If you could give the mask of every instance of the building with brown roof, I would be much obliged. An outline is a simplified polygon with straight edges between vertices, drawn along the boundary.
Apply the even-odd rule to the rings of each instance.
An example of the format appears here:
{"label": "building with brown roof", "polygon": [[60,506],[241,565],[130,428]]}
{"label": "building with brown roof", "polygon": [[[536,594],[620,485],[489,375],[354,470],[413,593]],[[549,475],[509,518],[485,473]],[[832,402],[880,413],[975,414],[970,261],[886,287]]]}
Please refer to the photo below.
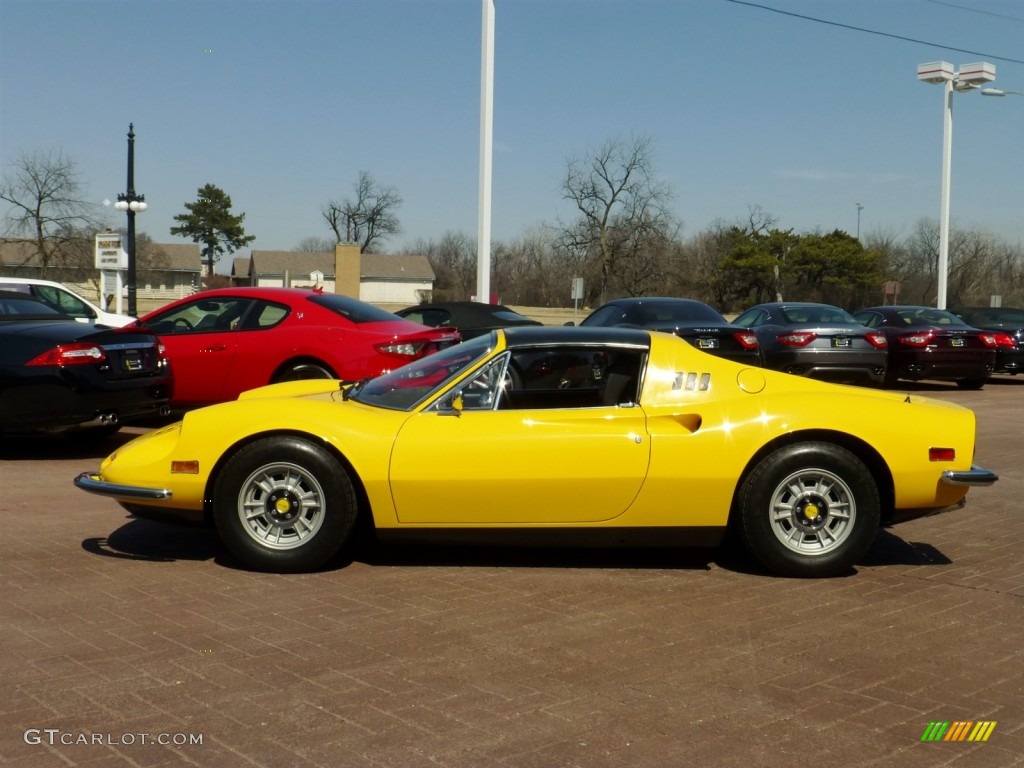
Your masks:
{"label": "building with brown roof", "polygon": [[[232,281],[236,284],[267,286],[322,287],[326,291],[356,296],[364,301],[375,303],[415,304],[428,299],[433,289],[435,275],[426,256],[418,254],[412,255],[360,254],[356,245],[339,244],[333,253],[319,253],[288,251],[252,251],[247,264],[244,259],[235,258],[232,269]],[[354,276],[358,274],[358,288]]]}
{"label": "building with brown roof", "polygon": [[[137,258],[137,296],[139,300],[151,303],[163,303],[190,295],[200,287],[202,272],[199,244],[163,244],[146,241],[138,243]],[[104,307],[112,297],[100,297],[100,270],[96,268],[92,242],[83,241],[76,249],[65,252],[63,261],[48,264],[44,270],[34,241],[22,239],[0,241],[0,275],[13,277],[42,278],[62,283]]]}

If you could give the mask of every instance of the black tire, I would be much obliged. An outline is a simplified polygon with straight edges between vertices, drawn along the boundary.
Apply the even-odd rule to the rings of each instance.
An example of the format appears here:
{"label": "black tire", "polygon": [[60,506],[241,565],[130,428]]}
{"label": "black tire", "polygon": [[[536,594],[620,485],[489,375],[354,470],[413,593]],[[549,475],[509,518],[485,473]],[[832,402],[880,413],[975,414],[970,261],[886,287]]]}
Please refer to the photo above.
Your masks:
{"label": "black tire", "polygon": [[324,366],[318,363],[310,362],[305,363],[295,363],[284,369],[274,376],[272,383],[277,383],[291,381],[317,379],[332,379],[337,377]]}
{"label": "black tire", "polygon": [[956,381],[957,387],[962,390],[971,390],[975,391],[983,388],[987,380],[986,378],[974,379],[961,379]]}
{"label": "black tire", "polygon": [[321,567],[344,547],[351,537],[357,516],[357,501],[350,478],[337,459],[321,446],[299,437],[282,436],[261,439],[238,450],[223,466],[216,479],[213,492],[213,517],[216,528],[227,549],[246,566],[255,570],[280,573],[308,572]]}
{"label": "black tire", "polygon": [[743,543],[756,560],[768,570],[781,576],[805,578],[838,576],[848,573],[869,548],[876,537],[880,519],[880,496],[874,479],[865,464],[847,449],[828,443],[810,442],[780,448],[763,459],[744,480],[737,497],[737,526]]}

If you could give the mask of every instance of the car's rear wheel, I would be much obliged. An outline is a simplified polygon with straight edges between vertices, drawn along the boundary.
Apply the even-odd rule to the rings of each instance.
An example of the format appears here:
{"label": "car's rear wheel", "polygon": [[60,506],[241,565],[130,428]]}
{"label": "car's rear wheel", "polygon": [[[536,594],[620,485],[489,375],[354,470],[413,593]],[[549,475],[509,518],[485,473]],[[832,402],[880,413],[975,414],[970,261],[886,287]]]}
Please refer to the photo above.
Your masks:
{"label": "car's rear wheel", "polygon": [[229,551],[245,565],[256,570],[283,573],[305,572],[319,568],[343,548],[351,536],[357,516],[357,501],[350,478],[336,458],[319,445],[301,438],[289,436],[265,438],[243,447],[226,462],[216,480],[213,493],[213,518],[219,534]]}
{"label": "car's rear wheel", "polygon": [[336,377],[333,373],[324,366],[318,363],[311,362],[293,363],[282,370],[274,376],[272,383],[291,381],[315,379],[331,379]]}
{"label": "car's rear wheel", "polygon": [[748,550],[764,567],[780,575],[794,577],[827,577],[847,573],[870,547],[877,533],[880,517],[880,499],[877,486],[868,468],[850,451],[829,443],[810,442],[784,447],[770,454],[753,469],[742,484],[737,499],[737,527]]}

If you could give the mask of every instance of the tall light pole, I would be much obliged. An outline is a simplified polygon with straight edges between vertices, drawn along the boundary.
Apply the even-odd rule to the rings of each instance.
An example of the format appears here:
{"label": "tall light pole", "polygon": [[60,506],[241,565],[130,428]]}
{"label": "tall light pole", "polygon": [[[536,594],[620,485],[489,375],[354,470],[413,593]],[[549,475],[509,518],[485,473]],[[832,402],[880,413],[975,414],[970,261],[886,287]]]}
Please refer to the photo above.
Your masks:
{"label": "tall light pole", "polygon": [[136,193],[134,187],[134,143],[135,137],[132,123],[129,124],[128,143],[127,192],[119,195],[114,207],[118,210],[127,212],[128,227],[127,234],[127,269],[126,273],[127,295],[127,311],[129,315],[137,317],[137,283],[136,276],[135,219],[136,213],[145,211],[148,206],[143,195]]}
{"label": "tall light pole", "polygon": [[861,211],[863,210],[864,206],[858,202],[855,203],[857,211],[857,221],[856,236],[859,241],[860,238],[860,233]]}
{"label": "tall light pole", "polygon": [[493,116],[494,16],[494,0],[482,0],[481,90],[480,125],[479,209],[477,271],[477,301],[490,304],[491,226]]}
{"label": "tall light pole", "polygon": [[948,285],[948,266],[951,156],[952,144],[952,101],[954,91],[968,91],[980,88],[981,83],[995,80],[995,66],[987,62],[982,62],[961,66],[959,71],[954,70],[953,65],[944,61],[937,61],[918,65],[918,79],[927,83],[944,85],[942,173],[940,203],[938,281],[936,306],[940,309],[946,309]]}

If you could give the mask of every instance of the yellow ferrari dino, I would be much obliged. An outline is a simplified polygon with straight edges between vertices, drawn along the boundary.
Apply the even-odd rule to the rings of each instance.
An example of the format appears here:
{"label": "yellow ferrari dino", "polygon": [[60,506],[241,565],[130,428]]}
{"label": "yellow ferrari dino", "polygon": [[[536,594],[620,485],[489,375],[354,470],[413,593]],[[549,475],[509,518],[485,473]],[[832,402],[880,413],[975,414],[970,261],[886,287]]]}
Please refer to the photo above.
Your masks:
{"label": "yellow ferrari dino", "polygon": [[227,547],[247,568],[294,573],[322,567],[349,543],[361,516],[380,537],[427,535],[520,543],[540,538],[564,543],[717,545],[731,527],[759,563],[780,576],[815,577],[847,573],[869,548],[880,526],[963,504],[969,486],[992,484],[997,475],[974,465],[975,416],[961,406],[916,396],[825,383],[742,365],[706,354],[673,335],[630,329],[528,327],[500,330],[445,350],[375,379],[353,383],[324,380],[290,382],[247,391],[235,401],[189,412],[181,422],[140,436],[105,459],[98,473],[83,473],[74,482],[87,491],[112,497],[137,517],[202,519],[213,523]]}

